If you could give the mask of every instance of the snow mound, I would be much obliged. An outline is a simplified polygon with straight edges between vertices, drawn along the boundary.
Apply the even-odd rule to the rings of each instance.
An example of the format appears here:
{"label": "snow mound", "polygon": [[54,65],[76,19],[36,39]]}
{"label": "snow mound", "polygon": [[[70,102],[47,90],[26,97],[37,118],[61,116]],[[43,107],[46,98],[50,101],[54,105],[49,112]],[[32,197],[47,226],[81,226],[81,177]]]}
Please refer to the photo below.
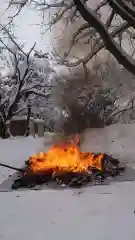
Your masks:
{"label": "snow mound", "polygon": [[82,135],[83,141],[81,148],[84,151],[107,152],[106,153],[113,155],[113,156],[118,158],[122,161],[135,168],[135,157],[134,159],[135,153],[135,149],[134,145],[135,139],[135,125],[134,123],[132,124],[116,124],[103,128],[99,129],[86,129]]}

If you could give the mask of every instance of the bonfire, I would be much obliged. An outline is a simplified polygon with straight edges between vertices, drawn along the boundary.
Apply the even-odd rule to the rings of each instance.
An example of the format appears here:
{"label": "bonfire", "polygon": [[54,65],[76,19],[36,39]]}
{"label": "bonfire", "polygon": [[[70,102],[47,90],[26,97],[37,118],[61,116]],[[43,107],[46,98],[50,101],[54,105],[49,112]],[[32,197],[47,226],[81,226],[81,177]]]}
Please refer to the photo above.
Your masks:
{"label": "bonfire", "polygon": [[80,152],[79,148],[73,143],[69,143],[65,144],[59,144],[54,146],[46,153],[41,152],[37,157],[37,155],[30,157],[28,164],[29,170],[31,172],[35,174],[39,174],[44,173],[47,171],[52,171],[52,173],[63,172],[87,172],[92,168],[94,168],[98,170],[102,170],[102,164],[103,154],[101,153],[97,155],[93,153],[84,152]]}
{"label": "bonfire", "polygon": [[44,153],[42,152],[38,155],[31,156],[26,162],[26,165],[23,176],[13,184],[13,188],[17,188],[21,186],[28,186],[32,184],[32,186],[38,184],[45,183],[51,181],[56,181],[60,185],[64,184],[66,186],[77,185],[81,185],[85,183],[93,180],[93,176],[102,182],[106,175],[110,175],[113,176],[117,175],[120,169],[125,169],[119,165],[119,161],[106,154],[102,153],[81,152],[79,147],[80,143],[79,138],[74,138],[71,142],[61,143],[56,144],[50,148],[48,152]]}

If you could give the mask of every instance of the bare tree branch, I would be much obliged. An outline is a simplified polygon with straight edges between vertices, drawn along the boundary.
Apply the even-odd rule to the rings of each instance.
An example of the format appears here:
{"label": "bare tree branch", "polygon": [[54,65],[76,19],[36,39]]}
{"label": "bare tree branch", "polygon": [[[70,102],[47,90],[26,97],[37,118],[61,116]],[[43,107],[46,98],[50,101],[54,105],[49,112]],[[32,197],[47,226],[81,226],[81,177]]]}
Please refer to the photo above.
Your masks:
{"label": "bare tree branch", "polygon": [[[8,31],[6,27],[3,27],[4,32],[6,33],[8,37],[11,41],[13,43],[14,43],[18,50],[24,54],[25,55],[27,54],[23,51],[22,47],[21,49],[18,43],[17,43],[11,35],[9,31]],[[2,25],[1,24],[1,26],[2,26]]]}
{"label": "bare tree branch", "polygon": [[[112,124],[116,123],[123,114],[128,111],[133,110],[135,109],[134,104],[135,97],[131,97],[133,98],[130,100],[125,108],[116,112],[113,114],[111,114],[111,118],[114,119],[112,123]],[[116,118],[116,119],[113,118],[117,117]],[[131,107],[130,105],[131,103]],[[109,121],[109,118],[108,119]]]}
{"label": "bare tree branch", "polygon": [[[49,29],[55,24],[63,19],[66,21],[66,26],[71,21],[76,21],[80,16],[77,10],[82,14],[81,10],[83,5],[86,14],[89,10],[89,23],[88,20],[88,15],[82,17],[88,22],[82,24],[79,28],[73,35],[69,48],[63,55],[62,59],[59,59],[61,63],[71,67],[80,64],[84,65],[100,50],[105,47],[114,55],[118,62],[134,73],[135,70],[133,70],[135,62],[124,50],[122,47],[123,41],[123,30],[113,35],[113,31],[117,31],[117,27],[122,26],[120,25],[126,22],[124,21],[128,22],[128,29],[130,26],[135,27],[135,7],[134,0],[126,1],[128,0],[101,0],[97,6],[93,9],[88,9],[85,5],[87,1],[83,0],[72,0],[66,1],[68,0],[48,1],[44,1],[31,0],[31,3],[40,10],[45,12],[50,11],[51,20],[48,24],[44,24],[49,26],[45,32]],[[73,46],[79,41],[84,40],[85,37],[85,43],[91,45],[92,51],[88,53],[85,57],[77,60],[73,63],[66,60],[71,52]],[[111,15],[109,10],[108,15],[106,22],[102,23],[101,21],[102,17],[102,9],[105,5],[108,9],[112,8]],[[20,1],[12,1],[10,2],[14,5],[19,6]],[[134,35],[130,39],[130,45],[134,45],[132,39],[134,39]],[[117,41],[113,41],[112,37],[117,37]],[[27,1],[25,0],[21,2],[27,3]],[[81,3],[81,9],[78,8]],[[98,32],[101,37],[98,37]],[[53,10],[51,13],[51,8]],[[115,24],[115,19],[117,22]],[[87,3],[90,4],[90,1]],[[117,24],[119,21],[119,25]]]}
{"label": "bare tree branch", "polygon": [[47,30],[49,29],[55,24],[62,19],[65,13],[67,13],[68,10],[72,9],[72,8],[74,5],[74,3],[72,2],[69,4],[64,8],[60,11],[59,10],[59,14],[55,14],[57,15],[46,25],[49,25],[49,28]]}
{"label": "bare tree branch", "polygon": [[129,4],[127,1],[123,0],[117,0],[117,1],[122,7],[124,9],[128,12],[126,13],[130,13],[131,14],[134,19],[135,17],[135,10],[133,6],[134,5]]}
{"label": "bare tree branch", "polygon": [[116,40],[115,42],[104,26],[100,20],[93,11],[83,4],[82,0],[74,0],[76,6],[78,11],[79,11],[84,20],[86,21],[94,27],[101,36],[104,42],[107,49],[108,50],[112,53],[119,63],[123,65],[127,70],[131,72],[135,75],[135,60],[128,55],[124,50],[125,49],[120,48],[119,44],[117,44]]}
{"label": "bare tree branch", "polygon": [[[74,67],[78,66],[78,65],[83,63],[85,64],[89,62],[95,55],[105,47],[105,44],[102,40],[101,42],[102,38],[100,37],[99,36],[98,43],[99,44],[95,44],[93,47],[93,48],[90,53],[89,53],[83,58],[78,59],[77,61],[73,63],[71,62],[66,62],[65,60],[64,64],[68,67]],[[115,30],[110,33],[111,37],[115,37],[119,34],[121,33],[130,26],[128,23],[124,23],[122,24],[115,29]]]}
{"label": "bare tree branch", "polygon": [[67,7],[68,3],[67,5],[64,0],[61,1],[57,3],[45,3],[47,2],[40,3],[36,1],[33,1],[33,4],[34,2],[37,6],[42,7],[43,6],[42,10],[44,10],[52,8],[57,8],[65,6]]}
{"label": "bare tree branch", "polygon": [[128,21],[131,25],[131,26],[135,27],[135,14],[133,17],[132,15],[129,11],[128,13],[127,10],[121,5],[123,4],[119,4],[118,1],[114,0],[108,0],[108,1],[110,5],[116,12],[117,13],[126,21]]}
{"label": "bare tree branch", "polygon": [[107,30],[109,28],[115,15],[115,10],[114,12],[113,8],[111,14],[107,20],[106,24]]}
{"label": "bare tree branch", "polygon": [[[97,33],[95,29],[93,29],[93,27],[88,23],[83,23],[73,35],[72,40],[71,40],[69,49],[64,54],[64,58],[60,61],[63,62],[67,58],[71,51],[74,45],[78,40],[82,40],[83,37],[89,36],[89,41],[92,40],[92,39],[96,34]],[[106,25],[107,28],[109,28],[113,19],[115,14],[114,10],[113,9],[110,15],[107,20]],[[106,1],[101,2],[99,5],[98,5],[94,11],[96,13],[98,13],[96,12],[108,2]],[[98,41],[97,39],[96,44]],[[86,31],[87,30],[89,31]]]}

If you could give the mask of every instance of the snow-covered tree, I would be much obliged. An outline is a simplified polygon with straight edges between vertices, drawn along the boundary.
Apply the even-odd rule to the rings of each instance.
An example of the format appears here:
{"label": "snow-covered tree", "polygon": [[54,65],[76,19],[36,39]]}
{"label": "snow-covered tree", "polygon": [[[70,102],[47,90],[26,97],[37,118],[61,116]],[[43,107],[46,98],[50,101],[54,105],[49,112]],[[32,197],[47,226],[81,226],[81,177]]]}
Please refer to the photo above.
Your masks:
{"label": "snow-covered tree", "polygon": [[41,106],[41,101],[45,108],[49,98],[51,94],[51,85],[56,75],[55,72],[49,62],[49,59],[41,59],[37,56],[34,55],[34,51],[35,45],[30,49],[28,53],[24,52],[23,47],[20,46],[11,35],[6,28],[4,30],[8,39],[8,43],[5,43],[4,39],[0,38],[1,48],[1,60],[3,63],[3,69],[1,70],[0,85],[0,97],[1,95],[0,104],[0,114],[1,134],[4,138],[6,133],[5,130],[5,126],[6,122],[10,120],[13,116],[17,115],[20,111],[26,112],[27,106],[29,104],[31,104],[31,107],[37,107]]}
{"label": "snow-covered tree", "polygon": [[[43,118],[47,127],[49,126],[51,130],[57,129],[61,129],[65,120],[70,116],[67,105],[71,99],[71,88],[72,90],[73,102],[75,107],[80,103],[79,99],[81,95],[85,95],[84,99],[87,104],[87,114],[101,110],[98,102],[102,103],[102,98],[98,97],[94,92],[89,100],[85,97],[91,93],[90,88],[85,88],[84,79],[80,91],[74,83],[74,92],[70,85],[70,81],[64,82],[60,83],[62,71],[59,71],[59,80],[54,69],[57,69],[56,61],[69,70],[73,71],[73,67],[82,67],[85,71],[85,79],[91,66],[93,71],[96,63],[95,77],[101,76],[101,80],[99,84],[101,88],[105,85],[113,91],[108,92],[112,96],[118,85],[117,95],[121,96],[118,92],[126,88],[125,96],[131,95],[134,84],[130,89],[128,84],[132,82],[133,75],[125,72],[126,71],[117,61],[134,74],[135,73],[134,66],[134,39],[134,1],[129,1],[128,6],[126,0],[95,1],[75,0],[45,1],[39,0],[35,1],[19,0],[9,0],[9,5],[7,10],[13,10],[8,25],[16,21],[16,17],[20,12],[25,13],[25,9],[33,7],[41,12],[45,16],[42,24],[45,29],[52,29],[53,33],[60,36],[55,38],[59,44],[59,37],[63,36],[64,42],[69,41],[69,49],[62,48],[60,54],[57,51],[59,47],[55,49],[56,45],[54,45],[54,51],[55,55],[51,60],[51,54],[44,52],[38,52],[33,48],[30,54],[23,52],[23,48],[17,45],[11,37],[8,32],[4,30],[5,26],[0,26],[3,30],[10,40],[10,48],[5,42],[0,40],[2,44],[0,49],[2,58],[5,50],[9,53],[10,57],[5,54],[6,62],[6,66],[1,71],[0,81],[1,107],[1,120],[5,114],[3,110],[6,109],[6,120],[12,115],[26,113],[27,102],[32,102],[32,116]],[[14,74],[19,70],[22,79],[27,64],[28,62],[28,71],[25,76],[26,82],[21,88],[19,101],[15,104],[13,100],[16,94],[18,86],[18,73]],[[110,60],[104,64],[104,56],[111,58],[106,50],[112,53],[117,60],[115,63],[117,65],[116,69]],[[58,24],[62,24],[61,32],[57,33]],[[97,72],[97,65],[99,54],[102,61],[99,61],[99,68]],[[118,113],[113,110],[112,114],[114,118]],[[73,26],[73,31],[68,31],[71,27],[71,22]],[[66,84],[66,92],[63,93],[63,88]],[[121,116],[121,108],[118,106],[115,111],[120,110]],[[11,101],[9,105],[6,97]],[[111,115],[108,121],[113,120]],[[5,105],[3,105],[3,99],[5,99]],[[120,12],[120,1],[122,4]],[[82,91],[83,88],[89,91]],[[127,88],[130,90],[127,95]],[[16,59],[20,60],[16,64]],[[59,97],[63,94],[63,99]],[[124,9],[125,15],[122,14]],[[122,87],[123,83],[126,87]],[[131,100],[131,108],[133,109]],[[75,113],[75,109],[71,112]],[[82,112],[82,109],[77,108]],[[78,96],[78,89],[80,92]],[[42,95],[41,92],[47,96]],[[76,50],[74,53],[74,47]],[[109,65],[111,65],[111,71]],[[6,74],[4,76],[4,70]],[[84,47],[86,51],[84,52]]]}
{"label": "snow-covered tree", "polygon": [[[50,20],[48,23],[46,16],[43,25],[48,25],[48,29],[51,29],[54,25],[56,28],[56,32],[54,28],[55,34],[58,29],[56,24],[61,21],[61,26],[62,32],[68,32],[67,37],[70,42],[69,50],[62,49],[63,57],[63,63],[70,67],[81,65],[87,66],[88,62],[98,53],[104,48],[108,50],[115,57],[118,62],[122,65],[130,72],[135,76],[135,62],[134,58],[135,50],[135,33],[134,29],[135,21],[135,4],[134,0],[97,0],[93,1],[89,0],[53,0],[49,1],[37,0],[38,1],[33,0],[29,1],[25,0],[23,2],[15,0],[9,1],[11,7],[15,6],[21,9],[25,6],[30,6],[29,3],[36,8],[42,12],[45,17],[49,11]],[[82,43],[82,40],[84,44],[80,46],[86,46],[86,54],[87,55],[74,58],[72,62],[68,57],[75,44]],[[73,34],[69,34],[69,26],[71,26],[71,22],[75,26]],[[67,42],[67,38],[63,40]],[[60,36],[63,34],[59,34]]]}

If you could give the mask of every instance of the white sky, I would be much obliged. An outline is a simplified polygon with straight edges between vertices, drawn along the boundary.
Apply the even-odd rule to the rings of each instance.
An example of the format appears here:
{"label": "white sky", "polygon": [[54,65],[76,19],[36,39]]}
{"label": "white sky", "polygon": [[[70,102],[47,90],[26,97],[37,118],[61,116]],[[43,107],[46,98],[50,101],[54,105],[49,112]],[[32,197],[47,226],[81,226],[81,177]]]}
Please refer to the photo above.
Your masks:
{"label": "white sky", "polygon": [[[50,49],[51,33],[49,32],[43,36],[41,33],[42,29],[41,30],[41,25],[42,17],[41,12],[39,12],[36,10],[28,6],[29,7],[24,7],[20,14],[17,16],[15,21],[16,25],[14,31],[16,37],[20,39],[21,39],[21,41],[26,43],[26,50],[27,50],[35,43],[33,42],[37,42],[36,47],[38,49],[40,49],[44,51],[49,51]],[[7,11],[5,14],[5,9],[7,8],[7,4],[8,0],[0,0],[0,21],[2,24],[6,24],[8,20],[8,16],[9,16],[14,13],[10,11]]]}
{"label": "white sky", "polygon": [[[43,37],[41,34],[41,29],[42,13],[37,11],[38,10],[33,9],[29,6],[25,7],[24,7],[20,14],[16,18],[15,22],[17,25],[14,32],[17,37],[23,41],[27,43],[26,48],[27,49],[31,48],[35,41],[37,42],[36,48],[46,51],[49,51],[51,48],[51,43],[50,45],[51,39],[51,33],[48,31]],[[9,0],[0,0],[0,23],[1,21],[4,25],[8,20],[8,16],[12,15],[11,11],[7,11],[5,14],[5,9],[7,8]],[[93,7],[100,1],[98,0],[92,0],[90,1],[91,7]],[[47,15],[45,20],[46,22],[47,17]],[[4,13],[2,16],[1,13]],[[48,0],[50,1],[52,0]]]}

